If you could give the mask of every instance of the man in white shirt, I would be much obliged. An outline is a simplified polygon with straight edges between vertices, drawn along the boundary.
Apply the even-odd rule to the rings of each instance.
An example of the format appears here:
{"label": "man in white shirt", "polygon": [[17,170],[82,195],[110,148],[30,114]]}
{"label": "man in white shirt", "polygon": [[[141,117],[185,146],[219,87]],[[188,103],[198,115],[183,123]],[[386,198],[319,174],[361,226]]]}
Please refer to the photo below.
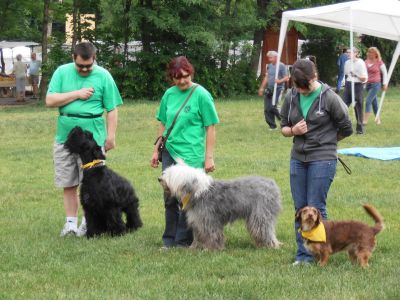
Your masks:
{"label": "man in white shirt", "polygon": [[33,96],[32,98],[35,99],[38,97],[38,91],[39,77],[39,73],[41,66],[41,61],[36,59],[36,53],[33,52],[31,55],[31,61],[29,65],[29,80],[32,86]]}
{"label": "man in white shirt", "polygon": [[[363,123],[363,83],[367,82],[368,76],[367,69],[365,64],[363,60],[358,57],[359,53],[358,49],[352,48],[350,55],[350,59],[345,62],[344,71],[346,78],[345,88],[343,98],[344,101],[349,107],[352,102],[352,91],[351,86],[354,81],[354,94],[355,104],[354,109],[357,122],[356,129],[357,134],[364,134]],[[351,64],[353,64],[353,71],[351,68]]]}

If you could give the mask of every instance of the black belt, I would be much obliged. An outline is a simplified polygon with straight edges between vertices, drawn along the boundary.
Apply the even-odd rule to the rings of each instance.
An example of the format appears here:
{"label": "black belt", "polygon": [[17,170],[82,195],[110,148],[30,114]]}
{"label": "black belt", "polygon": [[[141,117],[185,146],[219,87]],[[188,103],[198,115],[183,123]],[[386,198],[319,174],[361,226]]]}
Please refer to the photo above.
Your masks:
{"label": "black belt", "polygon": [[81,118],[85,118],[89,119],[102,117],[102,114],[92,115],[82,115],[74,114],[64,113],[60,113],[60,116],[72,117]]}

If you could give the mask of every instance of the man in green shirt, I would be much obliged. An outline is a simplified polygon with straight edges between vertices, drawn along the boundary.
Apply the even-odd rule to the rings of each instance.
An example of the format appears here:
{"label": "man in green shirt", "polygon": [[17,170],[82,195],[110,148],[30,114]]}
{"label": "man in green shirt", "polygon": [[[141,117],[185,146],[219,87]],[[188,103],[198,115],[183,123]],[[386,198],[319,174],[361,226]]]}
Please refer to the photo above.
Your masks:
{"label": "man in green shirt", "polygon": [[[77,226],[77,217],[79,202],[77,190],[82,177],[81,162],[79,157],[70,154],[63,146],[72,128],[79,126],[91,132],[98,145],[103,147],[105,151],[115,148],[115,140],[118,116],[117,107],[122,104],[122,100],[114,80],[108,71],[95,64],[96,50],[92,43],[84,42],[77,45],[74,50],[73,57],[74,62],[60,66],[54,73],[50,82],[46,98],[46,106],[51,107],[57,107],[59,111],[54,149],[55,185],[64,189],[64,206],[66,214],[66,222],[60,236],[75,234],[80,236],[85,234],[86,224],[84,218],[78,230]],[[106,109],[106,122],[101,116]]]}

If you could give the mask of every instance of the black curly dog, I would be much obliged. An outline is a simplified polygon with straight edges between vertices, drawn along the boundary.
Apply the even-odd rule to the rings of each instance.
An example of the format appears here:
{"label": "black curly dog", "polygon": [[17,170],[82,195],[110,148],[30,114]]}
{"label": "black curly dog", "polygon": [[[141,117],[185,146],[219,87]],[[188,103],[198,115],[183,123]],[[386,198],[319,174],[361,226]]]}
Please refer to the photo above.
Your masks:
{"label": "black curly dog", "polygon": [[[86,236],[89,238],[106,233],[110,234],[113,236],[125,234],[127,232],[134,231],[143,225],[138,211],[139,200],[131,184],[124,178],[105,166],[105,156],[100,146],[98,146],[91,132],[87,131],[83,131],[81,127],[77,126],[70,132],[64,147],[71,153],[79,155],[82,161],[83,171],[83,177],[80,188],[80,199],[84,212],[87,224],[87,229]],[[126,213],[126,224],[122,218],[122,213]]]}

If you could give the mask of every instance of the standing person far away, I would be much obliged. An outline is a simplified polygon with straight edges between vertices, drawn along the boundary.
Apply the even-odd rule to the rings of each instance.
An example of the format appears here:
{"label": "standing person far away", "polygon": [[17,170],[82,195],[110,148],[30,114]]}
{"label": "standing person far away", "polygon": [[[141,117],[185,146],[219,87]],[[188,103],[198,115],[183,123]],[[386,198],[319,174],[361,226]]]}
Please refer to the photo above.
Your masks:
{"label": "standing person far away", "polygon": [[[350,53],[350,59],[346,61],[345,65],[344,70],[346,77],[345,89],[343,99],[348,107],[352,104],[352,82],[354,82],[354,94],[355,104],[354,108],[356,119],[356,134],[364,134],[363,119],[363,83],[367,81],[368,77],[367,70],[365,64],[363,60],[359,58],[359,52],[357,48],[353,48]],[[353,64],[353,70],[351,70],[351,61]]]}
{"label": "standing person far away", "polygon": [[11,72],[15,75],[16,81],[16,90],[17,94],[16,98],[16,102],[23,102],[25,101],[25,97],[26,75],[27,69],[26,65],[22,60],[22,56],[23,55],[19,54],[16,57],[17,61],[14,63],[13,68],[13,72]]}
{"label": "standing person far away", "polygon": [[[386,91],[388,86],[388,76],[386,67],[381,57],[380,51],[375,47],[370,47],[367,52],[367,58],[365,61],[366,69],[367,67],[368,79],[366,89],[367,93],[365,111],[363,119],[363,124],[366,125],[371,114],[371,107],[375,115],[377,114],[378,108],[377,94],[381,89]],[[376,120],[376,124],[379,125],[381,124],[380,116]]]}
{"label": "standing person far away", "polygon": [[[271,130],[278,129],[275,121],[275,117],[280,118],[279,112],[277,107],[281,92],[284,90],[285,81],[286,83],[289,79],[286,65],[280,62],[278,69],[278,77],[279,78],[275,79],[277,67],[277,59],[278,53],[275,51],[268,51],[267,54],[268,63],[266,73],[259,88],[258,93],[259,97],[264,95],[264,114],[265,120]],[[277,83],[277,87],[275,99],[275,105],[272,100],[273,96],[274,84]]]}
{"label": "standing person far away", "polygon": [[[162,171],[180,161],[194,168],[201,168],[208,172],[215,171],[214,154],[214,148],[216,136],[215,125],[220,122],[214,104],[213,98],[205,88],[193,82],[194,68],[185,56],[174,57],[167,67],[167,75],[173,85],[163,95],[156,117],[159,122],[158,136],[150,163],[153,168],[157,168],[159,164],[158,159],[158,147],[162,136],[166,136],[178,111],[188,98],[187,102],[180,112],[166,142],[166,146],[162,154]],[[192,232],[187,226],[185,212],[179,208],[178,199],[170,197],[164,193],[165,220],[165,230],[162,237],[164,245],[161,249],[167,249],[171,247],[189,247],[193,240]],[[188,97],[193,90],[189,99]]]}
{"label": "standing person far away", "polygon": [[31,61],[29,64],[29,79],[31,86],[32,84],[33,99],[37,99],[38,95],[39,74],[39,73],[41,66],[41,61],[37,60],[36,53],[33,52],[31,55]]}
{"label": "standing person far away", "polygon": [[351,53],[350,49],[344,48],[343,47],[342,53],[338,58],[337,62],[338,68],[338,76],[336,89],[336,93],[339,93],[341,89],[343,80],[345,76],[344,72],[344,68],[345,62],[349,59],[350,51]]}
{"label": "standing person far away", "polygon": [[[107,70],[95,64],[96,52],[95,46],[87,41],[76,45],[73,54],[73,62],[58,67],[51,79],[46,98],[46,104],[50,107],[57,107],[59,111],[54,147],[55,186],[63,188],[64,205],[66,216],[66,222],[61,232],[61,237],[69,234],[81,236],[86,233],[86,223],[84,217],[78,231],[78,212],[79,202],[77,193],[79,184],[82,179],[81,159],[76,155],[72,155],[64,148],[63,144],[66,140],[70,131],[76,126],[91,132],[98,145],[106,151],[113,149],[115,145],[118,114],[117,107],[122,104],[122,99],[113,78]],[[106,114],[105,120],[103,116],[104,110]]]}
{"label": "standing person far away", "polygon": [[[304,206],[312,206],[317,208],[321,213],[323,219],[327,219],[326,201],[328,192],[336,172],[337,158],[337,145],[338,141],[352,134],[352,127],[347,108],[340,97],[327,85],[317,80],[315,65],[310,60],[300,59],[293,64],[291,76],[293,87],[287,94],[281,110],[281,132],[283,136],[292,138],[293,142],[290,161],[290,186],[296,214]],[[294,264],[296,265],[313,261],[312,255],[305,249],[299,229],[299,223],[295,218],[295,232],[297,247]]]}

